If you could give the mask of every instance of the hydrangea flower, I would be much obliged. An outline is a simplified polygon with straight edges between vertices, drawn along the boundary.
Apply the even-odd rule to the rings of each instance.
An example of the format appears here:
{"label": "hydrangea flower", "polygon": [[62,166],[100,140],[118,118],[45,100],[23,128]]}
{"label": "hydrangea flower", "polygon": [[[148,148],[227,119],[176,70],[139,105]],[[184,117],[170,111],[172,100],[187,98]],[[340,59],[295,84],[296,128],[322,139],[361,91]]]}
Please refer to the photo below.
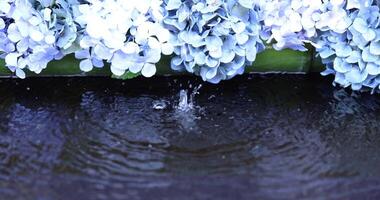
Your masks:
{"label": "hydrangea flower", "polygon": [[15,50],[15,46],[14,45],[9,39],[7,36],[7,31],[8,27],[12,22],[13,21],[12,19],[8,17],[12,9],[14,9],[14,6],[11,1],[1,1],[0,4],[0,58],[4,59],[6,55],[6,52],[12,52]]}
{"label": "hydrangea flower", "polygon": [[27,68],[35,73],[39,73],[46,68],[48,63],[53,60],[62,58],[63,54],[60,49],[68,49],[74,41],[76,37],[76,27],[72,20],[70,7],[76,3],[76,0],[3,0],[0,4],[0,15],[1,19],[0,24],[0,39],[2,43],[0,50],[2,53],[1,57],[5,59],[6,65],[11,71],[15,72],[18,77],[22,78],[26,77],[23,69]]}
{"label": "hydrangea flower", "polygon": [[146,77],[152,77],[156,72],[155,64],[161,59],[161,54],[170,55],[173,51],[172,45],[168,42],[170,34],[162,25],[162,21],[164,17],[164,12],[161,0],[140,0],[136,1],[116,0],[88,0],[88,4],[83,4],[79,6],[79,15],[76,19],[76,21],[84,31],[79,40],[79,44],[82,50],[76,52],[76,57],[82,60],[80,64],[81,70],[87,72],[93,69],[93,67],[103,67],[103,61],[110,63],[112,73],[118,76],[122,75],[127,71],[134,73],[140,73]]}
{"label": "hydrangea flower", "polygon": [[174,45],[174,51],[175,55],[171,62],[172,69],[182,71],[187,71],[201,76],[206,81],[213,83],[217,83],[222,80],[231,78],[238,74],[242,74],[246,66],[251,64],[256,59],[256,54],[265,48],[259,36],[261,28],[259,14],[254,0],[165,0],[165,8],[168,12],[164,21],[166,28],[170,30],[173,35],[170,42]]}
{"label": "hydrangea flower", "polygon": [[260,5],[263,15],[264,25],[262,35],[268,42],[275,41],[274,48],[278,50],[289,48],[302,51],[307,51],[303,44],[310,42],[313,38],[317,36],[317,30],[331,30],[338,33],[342,33],[347,29],[351,22],[346,12],[343,7],[345,4],[345,0],[330,0],[326,1],[318,0],[264,0]]}
{"label": "hydrangea flower", "polygon": [[327,68],[323,73],[323,75],[334,74],[335,78],[334,82],[346,87],[350,86],[354,90],[358,90],[366,88],[372,88],[372,91],[378,91],[380,82],[380,10],[377,2],[372,6],[372,1],[364,0],[365,1],[356,0],[356,1],[347,1],[347,10],[349,7],[352,11],[349,15],[352,20],[351,26],[342,34],[331,31],[322,32],[316,41],[316,48],[324,64],[326,64]]}

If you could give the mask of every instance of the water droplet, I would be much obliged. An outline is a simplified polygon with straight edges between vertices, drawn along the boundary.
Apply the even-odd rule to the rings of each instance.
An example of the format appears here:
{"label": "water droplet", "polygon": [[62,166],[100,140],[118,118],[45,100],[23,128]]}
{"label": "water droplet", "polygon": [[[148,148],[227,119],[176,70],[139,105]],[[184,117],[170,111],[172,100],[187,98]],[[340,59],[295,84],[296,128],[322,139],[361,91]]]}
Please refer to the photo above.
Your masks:
{"label": "water droplet", "polygon": [[[196,95],[199,94],[199,90],[202,86],[201,84],[196,87],[194,87],[193,91],[189,94],[188,90],[181,90],[179,94],[179,102],[177,108],[178,110],[187,112],[188,111],[193,109],[194,107],[194,100]],[[190,85],[190,88],[192,88],[192,85]]]}
{"label": "water droplet", "polygon": [[212,95],[207,99],[210,100],[216,97],[215,95]]}
{"label": "water droplet", "polygon": [[177,108],[178,110],[183,111],[188,111],[192,109],[193,108],[193,104],[190,100],[189,102],[188,93],[188,91],[186,90],[181,90],[179,94],[179,102]]}
{"label": "water droplet", "polygon": [[167,101],[163,100],[156,100],[158,101],[154,101],[153,104],[153,108],[156,110],[163,110],[167,108],[167,103],[168,105]]}

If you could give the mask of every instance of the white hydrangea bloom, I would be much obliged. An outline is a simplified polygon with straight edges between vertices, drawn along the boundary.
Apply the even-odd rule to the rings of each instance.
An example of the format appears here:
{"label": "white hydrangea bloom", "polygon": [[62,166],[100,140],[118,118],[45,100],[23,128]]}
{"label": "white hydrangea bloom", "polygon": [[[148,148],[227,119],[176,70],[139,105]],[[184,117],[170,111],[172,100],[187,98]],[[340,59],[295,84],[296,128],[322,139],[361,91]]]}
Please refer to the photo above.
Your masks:
{"label": "white hydrangea bloom", "polygon": [[346,4],[346,0],[332,0],[325,2],[323,7],[321,7],[320,12],[320,16],[317,21],[315,25],[315,28],[322,31],[332,31],[338,33],[342,33],[346,31],[348,27],[352,24],[352,21],[348,15],[347,9],[345,8]]}
{"label": "white hydrangea bloom", "polygon": [[347,10],[354,9],[359,9],[364,7],[367,8],[365,7],[370,7],[372,4],[373,0],[347,0],[347,4],[346,8]]}
{"label": "white hydrangea bloom", "polygon": [[331,30],[340,33],[345,32],[351,23],[351,21],[347,14],[346,10],[344,10],[345,0],[330,0],[328,1],[316,0],[261,0],[261,6],[263,13],[264,29],[262,36],[270,42],[273,40],[275,41],[274,48],[278,50],[289,48],[304,51],[308,50],[304,47],[304,43],[310,42],[316,35],[318,30],[326,31],[327,30]]}
{"label": "white hydrangea bloom", "polygon": [[116,0],[89,0],[87,4],[83,4],[79,6],[79,15],[75,20],[84,30],[79,43],[82,50],[76,52],[76,57],[82,60],[80,66],[81,70],[86,72],[91,70],[95,67],[103,67],[103,60],[111,64],[111,72],[119,77],[127,71],[134,73],[141,72],[144,77],[152,77],[156,72],[155,64],[161,59],[161,54],[170,55],[173,51],[172,45],[168,43],[170,35],[169,31],[162,26],[162,21],[164,17],[164,13],[161,0],[140,0],[136,1]]}
{"label": "white hydrangea bloom", "polygon": [[[23,69],[27,68],[35,73],[39,73],[47,67],[49,61],[63,57],[62,55],[55,45],[55,32],[50,29],[49,25],[50,17],[42,15],[33,7],[32,1],[26,0],[3,0],[0,4],[0,15],[3,22],[8,21],[2,25],[0,24],[3,28],[3,32],[7,39],[7,48],[2,48],[1,51],[3,51],[2,57],[5,58],[6,65],[11,71],[15,72],[18,77],[22,78],[26,77]],[[44,12],[47,14],[50,12]]]}

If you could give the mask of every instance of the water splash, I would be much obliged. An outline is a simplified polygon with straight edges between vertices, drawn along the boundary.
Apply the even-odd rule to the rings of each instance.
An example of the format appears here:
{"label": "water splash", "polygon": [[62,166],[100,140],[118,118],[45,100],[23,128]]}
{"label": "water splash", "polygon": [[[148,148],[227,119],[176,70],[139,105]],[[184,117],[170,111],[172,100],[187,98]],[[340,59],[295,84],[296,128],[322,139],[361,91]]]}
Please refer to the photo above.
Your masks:
{"label": "water splash", "polygon": [[201,107],[196,105],[195,102],[195,97],[198,93],[199,95],[199,89],[203,86],[201,85],[200,85],[192,89],[191,93],[188,91],[192,88],[192,85],[189,85],[189,90],[188,89],[184,89],[180,90],[179,95],[179,100],[178,104],[174,106],[175,111],[174,114],[174,118],[178,124],[179,124],[183,131],[184,132],[188,132],[199,133],[200,131],[198,125],[198,120],[202,119],[201,118],[200,115],[202,111]]}
{"label": "water splash", "polygon": [[179,102],[177,107],[175,108],[178,110],[187,112],[188,111],[192,109],[193,107],[193,102],[189,101],[188,94],[188,90],[181,90],[179,94]]}
{"label": "water splash", "polygon": [[153,102],[153,109],[158,110],[163,110],[167,108],[168,104],[168,102],[164,100],[157,100]]}
{"label": "water splash", "polygon": [[[191,93],[189,94],[188,90],[186,89],[182,89],[179,94],[179,102],[177,107],[176,108],[177,110],[187,112],[194,109],[194,100],[196,95],[199,94],[199,89],[203,86],[200,84],[199,86],[195,87]],[[190,88],[192,87],[190,84]]]}

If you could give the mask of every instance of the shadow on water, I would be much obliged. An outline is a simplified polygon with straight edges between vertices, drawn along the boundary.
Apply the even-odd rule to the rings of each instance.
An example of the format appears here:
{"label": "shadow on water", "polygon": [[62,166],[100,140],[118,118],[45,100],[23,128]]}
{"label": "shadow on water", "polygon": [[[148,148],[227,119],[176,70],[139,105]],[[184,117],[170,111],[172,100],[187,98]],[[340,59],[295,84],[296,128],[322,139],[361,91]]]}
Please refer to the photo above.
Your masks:
{"label": "shadow on water", "polygon": [[179,99],[179,92],[187,90],[186,97],[202,82],[194,79],[159,78],[155,79],[122,81],[98,78],[57,79],[1,80],[0,85],[0,199],[128,199],[218,199],[222,198],[241,199],[251,199],[255,197],[262,199],[294,198],[340,199],[375,198],[380,196],[380,100],[378,95],[359,94],[332,87],[331,81],[315,76],[272,76],[241,77],[218,85],[203,84],[193,101],[189,109],[185,103],[183,93]]}

